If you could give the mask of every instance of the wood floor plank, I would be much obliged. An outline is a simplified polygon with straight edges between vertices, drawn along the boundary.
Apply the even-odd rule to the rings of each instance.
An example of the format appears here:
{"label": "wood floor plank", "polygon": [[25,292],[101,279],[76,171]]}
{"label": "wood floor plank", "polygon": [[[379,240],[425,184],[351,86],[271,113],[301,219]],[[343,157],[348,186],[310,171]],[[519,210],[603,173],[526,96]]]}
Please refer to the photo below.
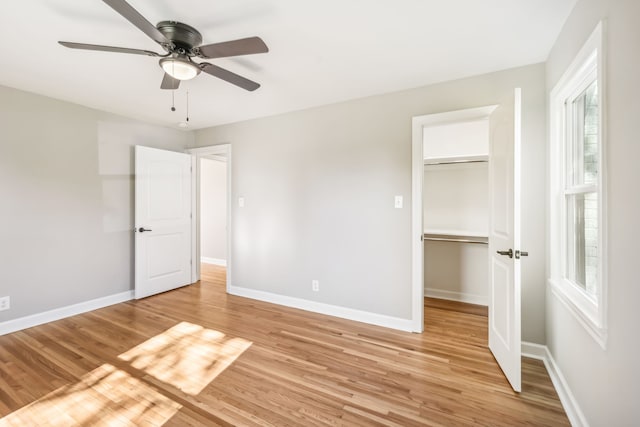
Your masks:
{"label": "wood floor plank", "polygon": [[203,265],[201,283],[140,300],[127,302],[0,337],[0,427],[25,424],[52,425],[82,425],[115,422],[124,425],[207,426],[251,425],[256,426],[456,426],[489,425],[567,426],[568,421],[542,362],[523,358],[523,393],[513,392],[487,347],[487,307],[425,298],[425,333],[412,334],[228,295],[225,291],[225,267]]}

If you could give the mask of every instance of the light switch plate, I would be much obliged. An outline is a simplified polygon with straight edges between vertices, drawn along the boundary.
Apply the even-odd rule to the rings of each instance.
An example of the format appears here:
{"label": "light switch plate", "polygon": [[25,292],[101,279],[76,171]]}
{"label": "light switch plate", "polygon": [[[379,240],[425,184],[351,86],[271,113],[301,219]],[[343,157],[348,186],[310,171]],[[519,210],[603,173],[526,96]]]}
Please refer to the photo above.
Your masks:
{"label": "light switch plate", "polygon": [[395,205],[394,203],[395,208],[399,209],[403,208],[403,196],[398,195],[396,196],[395,197]]}
{"label": "light switch plate", "polygon": [[10,309],[10,298],[9,296],[5,296],[5,297],[0,298],[0,311],[2,311]]}

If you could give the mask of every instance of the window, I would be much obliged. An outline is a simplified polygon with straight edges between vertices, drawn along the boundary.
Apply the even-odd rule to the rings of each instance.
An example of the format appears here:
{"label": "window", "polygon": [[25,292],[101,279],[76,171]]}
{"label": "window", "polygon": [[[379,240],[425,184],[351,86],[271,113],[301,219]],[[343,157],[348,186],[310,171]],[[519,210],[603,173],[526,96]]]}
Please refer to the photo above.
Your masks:
{"label": "window", "polygon": [[605,307],[606,309],[604,242],[604,182],[603,159],[604,150],[603,129],[602,23],[596,29],[551,93],[550,102],[550,216],[550,283],[553,294],[561,300],[604,348],[606,342]]}
{"label": "window", "polygon": [[597,259],[598,235],[598,211],[597,207],[598,193],[598,121],[599,112],[597,96],[597,78],[594,74],[588,81],[588,87],[580,92],[575,98],[571,98],[565,102],[565,128],[566,138],[564,142],[566,155],[564,192],[565,198],[564,202],[566,221],[566,247],[563,251],[566,255],[566,266],[565,277],[585,291],[591,297],[595,297],[597,293],[598,264]]}

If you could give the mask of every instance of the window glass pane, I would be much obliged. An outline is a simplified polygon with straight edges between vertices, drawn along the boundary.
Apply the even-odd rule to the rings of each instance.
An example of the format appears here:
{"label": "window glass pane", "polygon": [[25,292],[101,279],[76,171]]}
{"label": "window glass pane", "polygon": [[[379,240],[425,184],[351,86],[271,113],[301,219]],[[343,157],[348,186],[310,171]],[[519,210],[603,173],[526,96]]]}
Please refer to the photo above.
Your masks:
{"label": "window glass pane", "polygon": [[591,193],[567,195],[567,278],[582,288],[590,295],[595,296],[597,291],[598,265],[598,206],[597,193]]}
{"label": "window glass pane", "polygon": [[598,172],[598,136],[599,118],[598,95],[597,81],[593,81],[585,90],[571,102],[570,111],[572,122],[571,137],[567,145],[568,153],[567,157],[568,185],[596,184]]}

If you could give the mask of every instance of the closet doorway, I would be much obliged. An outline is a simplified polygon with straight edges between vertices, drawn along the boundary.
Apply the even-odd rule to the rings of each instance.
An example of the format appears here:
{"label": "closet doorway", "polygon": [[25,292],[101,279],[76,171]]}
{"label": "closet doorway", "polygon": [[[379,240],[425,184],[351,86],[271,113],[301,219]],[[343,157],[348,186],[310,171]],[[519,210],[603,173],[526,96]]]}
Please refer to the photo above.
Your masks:
{"label": "closet doorway", "polygon": [[412,160],[412,317],[414,332],[424,331],[424,295],[488,306],[488,345],[514,390],[519,392],[521,388],[521,315],[520,311],[521,257],[527,255],[520,246],[520,194],[521,90],[517,89],[499,105],[413,117]]}

